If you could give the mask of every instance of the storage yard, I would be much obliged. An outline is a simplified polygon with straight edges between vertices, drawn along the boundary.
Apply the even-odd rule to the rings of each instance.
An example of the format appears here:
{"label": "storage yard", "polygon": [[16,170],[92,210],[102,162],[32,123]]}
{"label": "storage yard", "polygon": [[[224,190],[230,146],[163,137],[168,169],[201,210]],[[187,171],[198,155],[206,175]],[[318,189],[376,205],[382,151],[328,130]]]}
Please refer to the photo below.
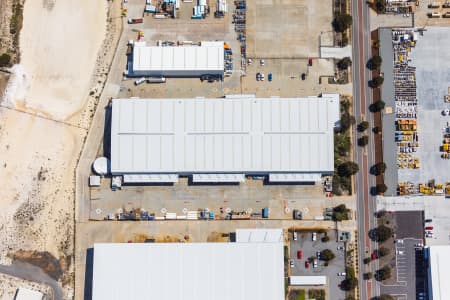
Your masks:
{"label": "storage yard", "polygon": [[[449,94],[450,80],[448,76],[450,53],[441,49],[447,49],[450,45],[446,38],[450,32],[448,28],[431,27],[421,33],[406,29],[393,29],[392,33],[393,45],[393,75],[394,86],[393,90],[394,102],[389,102],[389,94],[385,94],[387,90],[383,87],[384,94],[387,104],[384,121],[385,138],[390,137],[389,128],[394,121],[395,137],[397,152],[397,169],[393,169],[388,165],[386,178],[395,178],[392,173],[396,171],[398,178],[398,185],[397,194],[402,195],[414,194],[439,195],[450,194],[447,171],[450,166],[449,153],[450,148],[448,134],[450,130],[449,116],[450,108],[447,95]],[[395,120],[390,120],[389,105],[395,106]],[[385,155],[389,156],[388,150],[385,149]],[[390,179],[385,184],[392,184]],[[391,143],[387,141],[385,145]]]}

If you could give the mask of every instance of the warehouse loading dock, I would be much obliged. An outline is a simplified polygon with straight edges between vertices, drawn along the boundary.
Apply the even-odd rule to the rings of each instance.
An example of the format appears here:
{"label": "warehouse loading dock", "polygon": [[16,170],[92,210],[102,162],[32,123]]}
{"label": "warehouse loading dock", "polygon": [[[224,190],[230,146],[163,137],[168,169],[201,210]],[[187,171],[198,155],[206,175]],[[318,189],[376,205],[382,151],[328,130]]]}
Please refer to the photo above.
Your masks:
{"label": "warehouse loading dock", "polygon": [[339,119],[339,94],[319,97],[295,98],[257,98],[252,95],[235,95],[224,98],[208,99],[203,98],[183,99],[113,99],[112,104],[111,147],[111,173],[115,176],[132,175],[141,179],[150,174],[154,175],[151,180],[166,177],[176,182],[179,176],[192,176],[196,182],[242,182],[245,175],[267,175],[273,182],[315,182],[320,180],[322,174],[332,174],[334,169],[334,129]]}

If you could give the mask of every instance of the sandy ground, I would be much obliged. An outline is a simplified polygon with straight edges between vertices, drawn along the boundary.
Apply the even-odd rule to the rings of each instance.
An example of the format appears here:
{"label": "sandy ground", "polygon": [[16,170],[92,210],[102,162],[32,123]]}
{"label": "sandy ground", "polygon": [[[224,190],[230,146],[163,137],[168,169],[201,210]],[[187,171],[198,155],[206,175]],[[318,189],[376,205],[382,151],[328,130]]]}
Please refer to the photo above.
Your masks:
{"label": "sandy ground", "polygon": [[41,284],[36,283],[14,277],[2,274],[0,274],[0,300],[9,300],[13,299],[17,289],[20,287],[27,288],[32,290],[39,291],[44,294],[45,299],[51,299],[47,297],[51,294],[51,290],[48,286]]}
{"label": "sandy ground", "polygon": [[120,2],[110,3],[106,1],[45,0],[41,1],[27,1],[24,10],[24,21],[21,36],[21,64],[15,66],[2,100],[0,110],[0,180],[3,184],[0,194],[0,262],[7,263],[6,254],[21,249],[48,251],[56,257],[73,256],[74,212],[74,177],[76,164],[112,59],[121,28]]}

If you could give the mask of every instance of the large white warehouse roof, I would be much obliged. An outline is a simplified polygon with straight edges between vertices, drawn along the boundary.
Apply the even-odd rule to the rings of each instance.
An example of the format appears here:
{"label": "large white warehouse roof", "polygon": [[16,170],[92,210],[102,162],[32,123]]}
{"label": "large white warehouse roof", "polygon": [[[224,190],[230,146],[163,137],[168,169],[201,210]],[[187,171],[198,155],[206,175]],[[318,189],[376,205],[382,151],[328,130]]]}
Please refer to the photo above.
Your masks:
{"label": "large white warehouse roof", "polygon": [[224,42],[204,42],[199,46],[147,46],[137,44],[133,49],[133,57],[132,72],[137,75],[141,74],[151,76],[155,75],[178,76],[196,76],[204,74],[216,74],[217,72],[223,74],[224,70]]}
{"label": "large white warehouse roof", "polygon": [[228,98],[207,99],[203,98],[183,99],[114,99],[112,103],[111,148],[111,173],[116,174],[124,174],[173,173],[185,175],[197,173],[268,173],[272,172],[301,173],[331,173],[334,168],[334,148],[333,129],[339,118],[339,97],[335,95],[301,98],[256,98],[242,95]]}
{"label": "large white warehouse roof", "polygon": [[444,245],[440,246],[429,246],[429,259],[431,275],[431,282],[432,300],[441,300],[448,299],[446,295],[448,292],[447,287],[450,280],[450,245]]}
{"label": "large white warehouse roof", "polygon": [[245,300],[249,299],[270,300],[284,300],[284,286],[283,243],[153,243],[133,244],[123,243],[121,244],[94,244],[94,251],[92,299],[97,300],[131,299],[135,300],[146,299],[171,300],[175,299],[192,300]]}

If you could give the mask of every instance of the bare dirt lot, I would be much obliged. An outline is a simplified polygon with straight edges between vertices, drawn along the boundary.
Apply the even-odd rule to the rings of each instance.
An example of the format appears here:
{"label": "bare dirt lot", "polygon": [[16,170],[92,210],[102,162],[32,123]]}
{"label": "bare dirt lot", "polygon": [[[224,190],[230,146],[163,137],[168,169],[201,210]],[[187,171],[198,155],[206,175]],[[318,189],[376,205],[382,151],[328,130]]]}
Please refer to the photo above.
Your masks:
{"label": "bare dirt lot", "polygon": [[313,1],[299,0],[266,0],[262,1],[250,0],[247,3],[247,55],[252,58],[294,58],[319,57],[319,42],[321,32],[327,32],[332,30],[331,24],[332,18],[332,0]]}

